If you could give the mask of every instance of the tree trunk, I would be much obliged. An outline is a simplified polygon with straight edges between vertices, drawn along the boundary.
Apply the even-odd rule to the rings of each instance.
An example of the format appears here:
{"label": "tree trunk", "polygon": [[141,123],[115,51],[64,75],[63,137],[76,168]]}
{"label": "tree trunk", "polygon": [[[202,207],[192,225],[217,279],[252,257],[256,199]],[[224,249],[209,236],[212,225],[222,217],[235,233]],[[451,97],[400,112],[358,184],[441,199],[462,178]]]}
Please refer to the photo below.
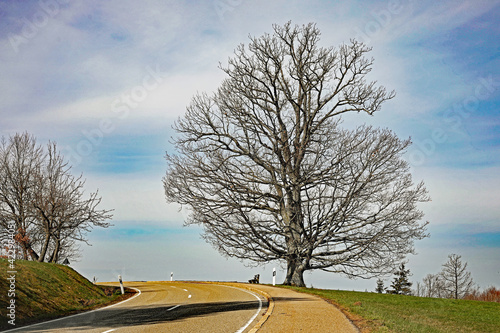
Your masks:
{"label": "tree trunk", "polygon": [[45,258],[50,241],[50,234],[47,234],[45,238],[45,240],[42,248],[41,251],[40,255],[38,259],[39,262],[43,262]]}
{"label": "tree trunk", "polygon": [[55,238],[55,242],[54,249],[52,256],[50,260],[51,263],[57,263],[58,259],[59,259],[60,245],[60,240],[57,238]]}
{"label": "tree trunk", "polygon": [[[302,226],[303,215],[302,211],[301,194],[300,187],[294,186],[290,193],[290,198],[288,204],[289,209],[288,210],[284,220],[288,219],[289,224],[287,232],[288,236],[286,241],[289,258],[288,256],[287,263],[287,275],[283,284],[301,287],[305,287],[303,276],[306,266],[307,266],[303,258],[299,255],[302,251],[300,249],[302,245],[300,243],[301,238],[304,233]],[[292,180],[299,178],[295,174],[291,176]]]}
{"label": "tree trunk", "polygon": [[37,253],[33,250],[30,244],[22,243],[21,242],[21,246],[23,255],[23,260],[29,260],[31,257],[31,260],[36,261],[38,261],[39,257]]}
{"label": "tree trunk", "polygon": [[27,260],[29,259],[28,255],[28,251],[25,245],[23,244],[21,244],[22,253],[23,257],[23,260]]}
{"label": "tree trunk", "polygon": [[32,246],[29,246],[29,253],[33,261],[38,261],[39,257],[37,253],[30,247]]}
{"label": "tree trunk", "polygon": [[28,236],[27,236],[25,231],[21,228],[19,228],[17,233],[14,239],[16,240],[16,241],[21,247],[22,252],[23,256],[23,260],[29,260],[30,256],[33,261],[37,261],[38,260],[38,256],[31,246],[31,243]]}
{"label": "tree trunk", "polygon": [[303,275],[304,271],[304,265],[299,258],[292,258],[287,260],[287,274],[285,280],[283,284],[288,285],[300,287],[304,287],[306,286],[304,282]]}

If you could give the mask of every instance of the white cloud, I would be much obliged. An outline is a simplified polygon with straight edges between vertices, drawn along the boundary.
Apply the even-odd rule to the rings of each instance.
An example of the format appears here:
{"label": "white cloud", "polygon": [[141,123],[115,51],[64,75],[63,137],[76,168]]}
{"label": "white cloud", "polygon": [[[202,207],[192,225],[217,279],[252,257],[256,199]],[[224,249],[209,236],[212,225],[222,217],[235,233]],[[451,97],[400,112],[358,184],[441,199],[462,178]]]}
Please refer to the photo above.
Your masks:
{"label": "white cloud", "polygon": [[433,224],[451,224],[449,223],[476,225],[480,223],[488,228],[492,225],[496,225],[499,231],[497,223],[500,216],[500,208],[498,205],[498,201],[500,185],[500,167],[467,169],[437,168],[423,168],[415,168],[414,174],[414,178],[418,180],[422,179],[425,183],[433,202],[422,205],[424,212],[426,212],[426,218]]}
{"label": "white cloud", "polygon": [[[152,77],[149,70],[145,70],[141,80],[137,80],[137,85],[129,86],[120,91],[96,97],[85,98],[75,101],[50,107],[40,112],[35,112],[27,119],[24,114],[14,115],[14,122],[35,133],[41,129],[51,126],[56,130],[51,133],[56,138],[61,138],[63,142],[69,137],[82,136],[82,131],[88,132],[100,130],[104,136],[139,133],[144,129],[139,125],[148,126],[148,131],[167,129],[176,117],[183,115],[193,96],[198,92],[210,92],[215,90],[222,78],[221,71],[216,68],[204,72],[167,75],[160,77],[158,82]],[[147,66],[150,70],[156,68]]]}
{"label": "white cloud", "polygon": [[157,175],[149,176],[142,173],[131,173],[116,175],[108,175],[104,176],[87,172],[83,175],[87,180],[85,188],[88,192],[92,192],[99,188],[99,194],[102,198],[101,209],[114,209],[113,215],[113,220],[118,221],[138,221],[146,221],[155,223],[159,223],[164,226],[172,225],[177,226],[182,225],[185,217],[185,211],[179,211],[179,206],[175,204],[167,204],[165,198],[161,176]]}

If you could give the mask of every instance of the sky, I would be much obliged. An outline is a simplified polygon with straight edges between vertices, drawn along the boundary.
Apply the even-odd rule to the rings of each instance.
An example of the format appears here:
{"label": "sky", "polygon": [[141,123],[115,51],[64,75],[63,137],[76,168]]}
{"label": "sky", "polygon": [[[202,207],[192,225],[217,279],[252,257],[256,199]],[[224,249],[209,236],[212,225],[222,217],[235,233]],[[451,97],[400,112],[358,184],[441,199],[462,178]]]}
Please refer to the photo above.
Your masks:
{"label": "sky", "polygon": [[[368,77],[398,94],[372,117],[359,114],[346,117],[345,123],[357,125],[368,124],[391,129],[401,138],[411,137],[413,144],[404,157],[409,163],[415,181],[424,180],[432,201],[421,205],[431,237],[415,242],[416,255],[409,255],[407,264],[414,284],[428,274],[438,273],[450,253],[460,254],[479,287],[500,286],[500,73],[499,69],[500,1],[481,0],[287,1],[282,0],[148,1],[66,1],[60,0],[0,1],[0,137],[28,131],[42,144],[55,141],[77,174],[83,173],[88,193],[98,190],[102,198],[101,209],[114,209],[111,228],[93,230],[88,236],[91,246],[81,244],[82,257],[71,266],[91,280],[94,276],[100,281],[114,281],[120,273],[124,280],[169,280],[172,272],[176,280],[245,281],[260,273],[262,282],[271,283],[273,266],[277,268],[277,282],[283,282],[285,271],[279,262],[257,267],[223,257],[200,237],[201,229],[195,226],[183,227],[186,212],[165,201],[162,179],[166,171],[165,151],[174,152],[171,143],[173,122],[184,113],[192,97],[199,92],[213,92],[225,76],[218,66],[227,62],[239,44],[248,44],[250,37],[272,32],[272,25],[316,23],[321,32],[321,46],[337,46],[354,38],[372,47],[373,69]],[[306,285],[321,288],[374,291],[377,280],[351,280],[337,274],[313,272],[305,275]],[[387,287],[393,279],[390,275],[384,278]]]}

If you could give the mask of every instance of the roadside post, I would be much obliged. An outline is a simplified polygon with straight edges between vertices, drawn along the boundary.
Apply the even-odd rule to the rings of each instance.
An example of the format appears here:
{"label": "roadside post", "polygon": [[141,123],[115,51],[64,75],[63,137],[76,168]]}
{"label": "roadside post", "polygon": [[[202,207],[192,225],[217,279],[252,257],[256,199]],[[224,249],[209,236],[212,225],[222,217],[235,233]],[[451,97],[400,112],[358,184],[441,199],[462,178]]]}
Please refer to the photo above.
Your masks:
{"label": "roadside post", "polygon": [[124,289],[121,275],[118,275],[119,282],[120,284],[121,292],[122,296],[124,293]]}
{"label": "roadside post", "polygon": [[276,276],[276,268],[273,268],[273,286],[275,286]]}
{"label": "roadside post", "polygon": [[171,283],[173,280],[173,272],[171,272],[170,279]]}

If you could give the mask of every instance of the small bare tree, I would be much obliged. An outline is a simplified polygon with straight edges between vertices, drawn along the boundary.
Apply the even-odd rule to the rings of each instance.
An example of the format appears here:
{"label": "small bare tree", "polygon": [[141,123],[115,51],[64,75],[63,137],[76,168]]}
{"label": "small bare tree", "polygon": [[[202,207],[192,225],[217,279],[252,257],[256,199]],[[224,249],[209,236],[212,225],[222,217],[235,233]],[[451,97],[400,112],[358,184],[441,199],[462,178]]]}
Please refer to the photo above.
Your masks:
{"label": "small bare tree", "polygon": [[173,140],[178,154],[167,154],[168,168],[163,181],[167,200],[186,206],[192,211],[186,223],[204,225],[204,237],[223,254],[260,263],[276,260],[286,263],[287,271],[284,283],[304,286],[303,272],[316,269],[347,274],[351,277],[370,277],[389,272],[413,249],[413,241],[427,236],[424,223],[418,223],[424,214],[415,205],[428,199],[423,183],[413,185],[408,165],[401,157],[410,144],[409,140],[399,140],[391,131],[364,126],[351,130],[341,129],[338,116],[348,112],[364,112],[372,114],[380,109],[383,102],[392,98],[395,94],[365,81],[365,75],[371,71],[372,60],[365,57],[370,48],[355,41],[336,49],[319,47],[319,30],[312,24],[300,27],[289,24],[274,27],[274,34],[251,39],[248,49],[243,45],[238,47],[227,68],[222,68],[228,77],[213,95],[199,94],[194,97],[184,117],[173,126],[179,135]]}
{"label": "small bare tree", "polygon": [[46,152],[36,143],[36,139],[27,133],[13,135],[9,140],[2,138],[0,150],[0,232],[5,233],[9,225],[15,223],[17,232],[15,239],[21,247],[24,259],[43,261],[59,262],[61,252],[76,258],[76,241],[87,241],[85,235],[93,227],[108,227],[106,220],[111,218],[110,211],[97,209],[101,199],[96,192],[84,197],[84,182],[81,177],[74,177],[70,172],[70,168],[59,153],[55,143],[49,143]]}
{"label": "small bare tree", "polygon": [[444,284],[444,289],[447,291],[448,297],[457,299],[465,297],[469,291],[473,290],[474,284],[471,274],[467,269],[467,262],[463,263],[461,260],[461,256],[456,254],[450,254],[448,257],[448,261],[442,265],[443,267],[441,274],[442,279]]}
{"label": "small bare tree", "polygon": [[445,297],[446,293],[444,286],[443,280],[439,274],[428,274],[423,278],[421,296],[426,297],[440,298]]}

